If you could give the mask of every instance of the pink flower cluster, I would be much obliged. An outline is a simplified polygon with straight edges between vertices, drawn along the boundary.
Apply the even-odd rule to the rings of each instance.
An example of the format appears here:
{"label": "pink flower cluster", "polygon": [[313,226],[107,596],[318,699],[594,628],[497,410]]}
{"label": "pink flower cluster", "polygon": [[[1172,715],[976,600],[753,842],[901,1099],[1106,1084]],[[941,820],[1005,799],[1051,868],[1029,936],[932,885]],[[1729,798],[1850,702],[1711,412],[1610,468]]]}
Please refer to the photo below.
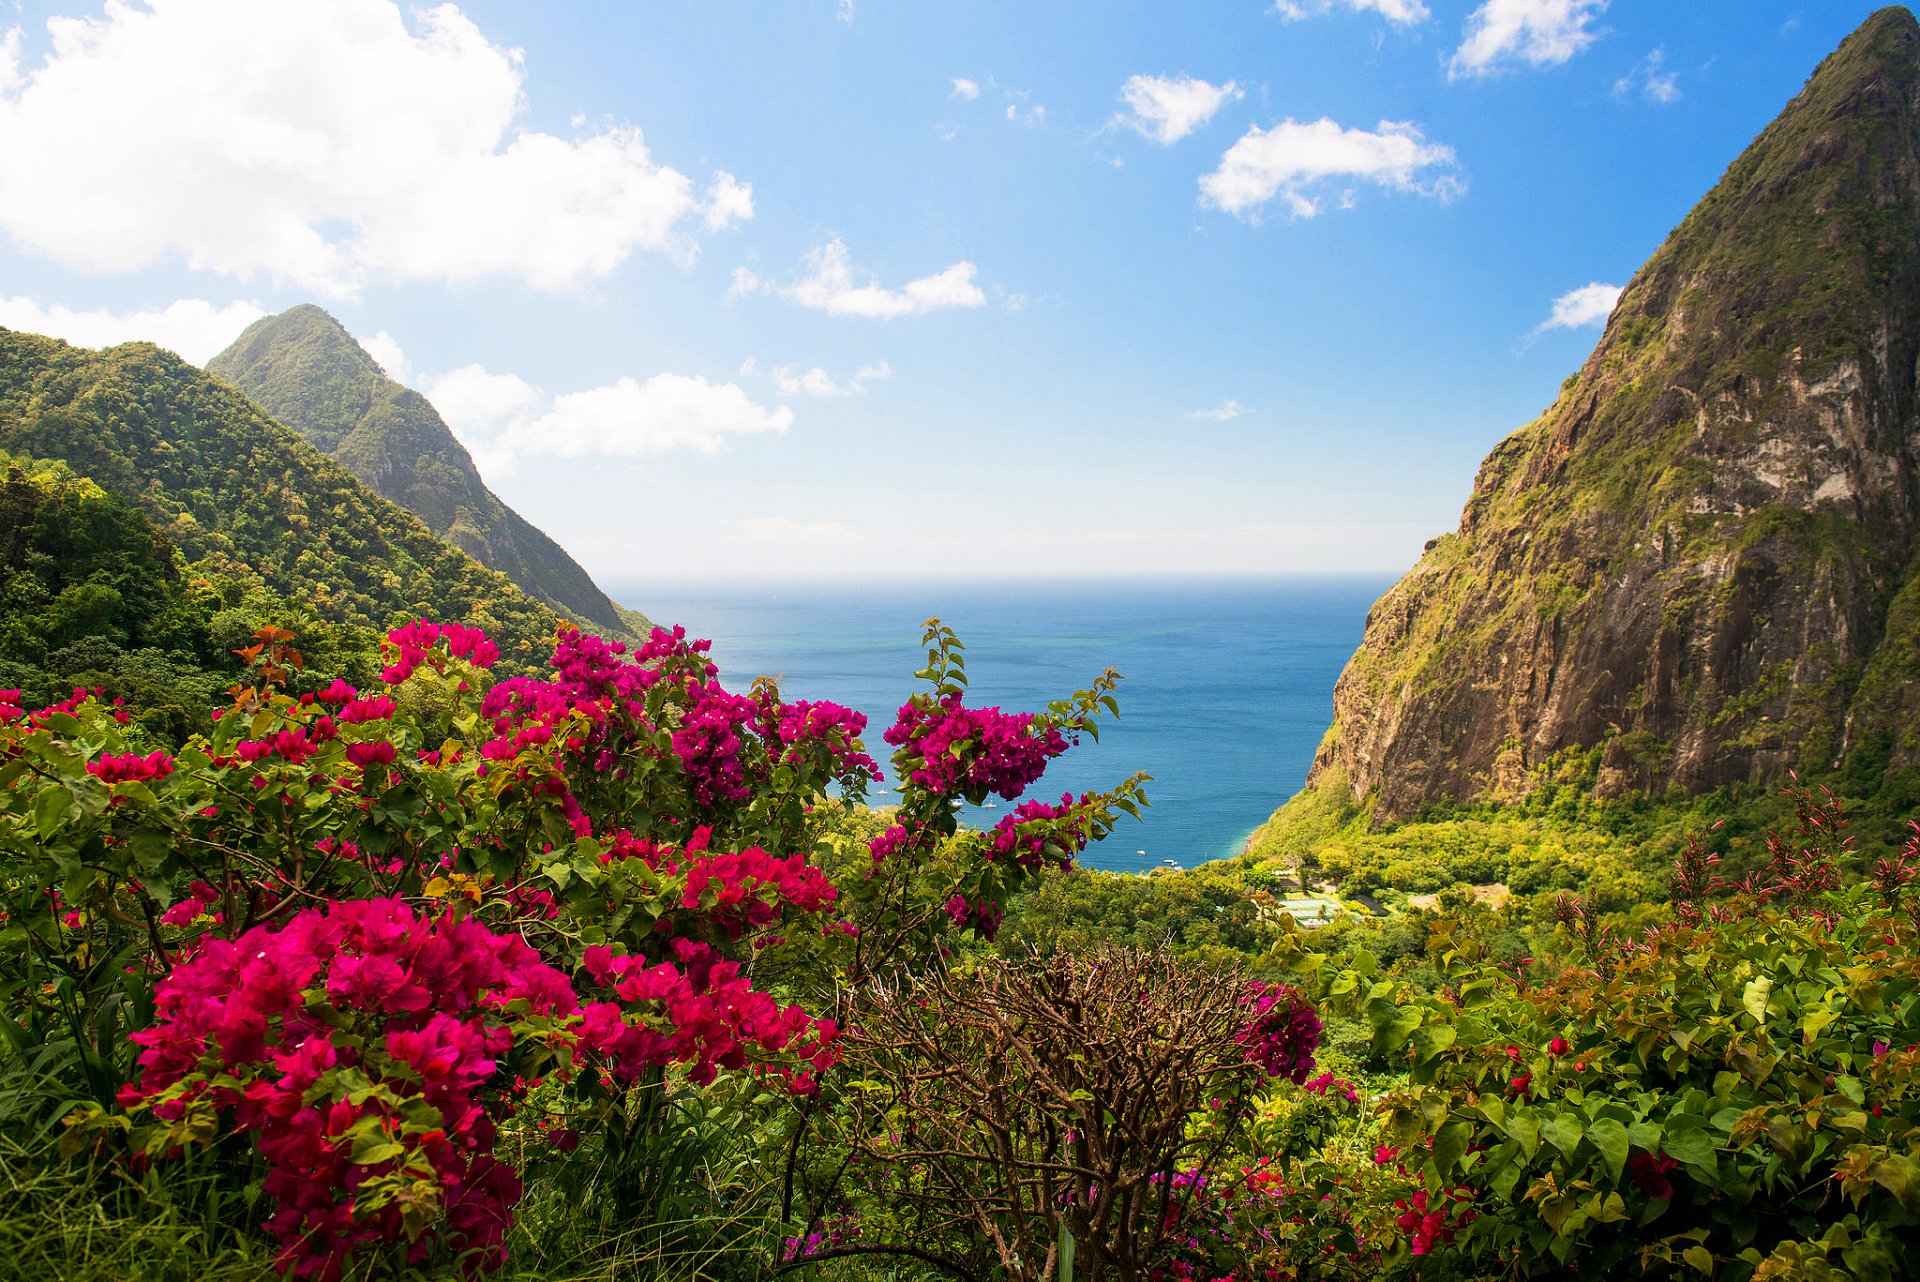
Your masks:
{"label": "pink flower cluster", "polygon": [[389,696],[381,695],[371,698],[361,698],[349,697],[338,713],[338,720],[347,724],[359,724],[392,719],[396,710],[396,702]]}
{"label": "pink flower cluster", "polygon": [[1335,1076],[1330,1070],[1302,1083],[1302,1089],[1311,1094],[1344,1098],[1348,1103],[1357,1103],[1359,1098],[1354,1084]]}
{"label": "pink flower cluster", "polygon": [[156,750],[143,757],[135,754],[104,754],[87,765],[87,771],[105,783],[146,782],[164,779],[174,772],[176,761],[164,751]]}
{"label": "pink flower cluster", "polygon": [[1256,981],[1248,985],[1240,1004],[1251,1009],[1251,1018],[1236,1036],[1248,1060],[1258,1065],[1268,1076],[1282,1078],[1300,1084],[1314,1066],[1314,1052],[1321,1038],[1322,1023],[1308,1000],[1293,987]]}
{"label": "pink flower cluster", "polygon": [[364,771],[370,766],[391,764],[395,761],[396,753],[392,744],[384,741],[350,743],[345,746],[345,754],[349,762]]}
{"label": "pink flower cluster", "polygon": [[743,802],[751,795],[741,757],[741,730],[757,723],[759,710],[752,697],[732,695],[712,680],[686,683],[687,702],[671,740],[695,802],[709,808],[720,802]]}
{"label": "pink flower cluster", "polygon": [[268,1168],[263,1187],[277,1207],[269,1226],[282,1245],[282,1266],[302,1277],[335,1278],[362,1245],[408,1240],[401,1205],[377,1197],[382,1183],[424,1181],[437,1191],[437,1224],[411,1239],[410,1259],[422,1260],[439,1245],[497,1260],[520,1184],[514,1172],[491,1156],[495,1126],[480,1097],[512,1041],[506,1006],[521,1001],[536,1015],[565,1014],[576,1006],[569,981],[516,936],[494,934],[472,919],[422,918],[397,898],[339,902],[299,913],[282,926],[255,928],[233,941],[211,939],[156,987],[156,1024],[132,1037],[142,1046],[140,1083],[122,1089],[125,1107],[148,1107],[161,1121],[178,1122],[196,1107],[230,1115],[237,1130],[250,1133]]}
{"label": "pink flower cluster", "polygon": [[234,756],[243,762],[256,763],[270,756],[278,756],[290,764],[303,764],[318,751],[320,745],[305,728],[282,729],[268,739],[242,741],[235,746]]}
{"label": "pink flower cluster", "polygon": [[[0,690],[0,725],[25,718],[31,728],[44,727],[54,716],[72,714],[90,700],[104,699],[104,692],[99,686],[90,690],[80,687],[73,687],[69,698],[49,705],[35,712],[27,713],[20,702],[22,691],[18,689]],[[113,720],[124,725],[131,719],[124,708],[124,699],[116,697],[111,703]]]}
{"label": "pink flower cluster", "polygon": [[466,659],[476,667],[487,668],[499,659],[498,647],[479,629],[457,624],[438,624],[422,619],[389,632],[386,641],[397,650],[397,661],[383,669],[382,678],[388,685],[397,685],[406,680],[441,642],[445,642],[447,652],[454,657]]}
{"label": "pink flower cluster", "polygon": [[685,878],[678,899],[680,908],[697,912],[737,941],[745,931],[768,925],[779,919],[783,904],[806,913],[822,912],[834,903],[839,893],[820,870],[807,864],[802,854],[778,858],[755,846],[739,852],[707,853],[712,828],[701,825],[681,846],[636,838],[624,829],[615,832],[600,862],[610,864],[636,857],[657,873]]}
{"label": "pink flower cluster", "polygon": [[827,744],[833,755],[835,776],[850,782],[856,776],[869,782],[878,777],[878,766],[870,756],[851,747],[865,731],[868,719],[863,714],[828,701],[802,701],[777,706],[770,697],[764,701],[762,713],[762,733],[772,745],[777,744],[779,760],[789,762],[799,759],[810,745]]}
{"label": "pink flower cluster", "polygon": [[[1027,868],[1040,868],[1050,861],[1067,868],[1092,838],[1092,817],[1084,807],[1088,799],[1083,796],[1080,809],[1076,809],[1071,793],[1063,794],[1057,806],[1035,800],[1023,803],[1010,814],[1001,818],[990,832],[989,858],[1010,859]],[[1056,862],[1048,860],[1042,851],[1050,839],[1061,853]]]}
{"label": "pink flower cluster", "polygon": [[[837,1027],[831,1019],[809,1017],[798,1004],[783,1007],[767,994],[752,989],[735,962],[722,960],[707,946],[676,938],[675,951],[685,968],[666,962],[653,965],[637,955],[616,956],[604,945],[586,949],[584,968],[597,984],[613,992],[620,1002],[595,1002],[584,1006],[578,1032],[582,1048],[603,1059],[613,1080],[630,1084],[646,1067],[687,1062],[689,1079],[702,1086],[711,1082],[721,1068],[770,1067],[796,1094],[810,1094],[818,1087],[815,1075],[838,1061]],[[657,1021],[629,1020],[622,1003],[657,1002],[665,1014],[665,1029],[655,1026]],[[802,1067],[773,1058],[784,1053]]]}
{"label": "pink flower cluster", "polygon": [[963,895],[957,893],[950,897],[944,906],[947,915],[959,929],[973,928],[985,941],[994,941],[1001,923],[1003,914],[999,904],[989,899],[970,901]]}
{"label": "pink flower cluster", "polygon": [[[139,1082],[122,1089],[121,1103],[188,1132],[209,1110],[250,1136],[268,1166],[262,1189],[275,1201],[270,1227],[282,1246],[281,1266],[301,1277],[338,1278],[364,1248],[405,1241],[413,1263],[441,1250],[496,1263],[520,1188],[517,1174],[493,1155],[496,1113],[520,1089],[501,1061],[514,1050],[545,1049],[629,1084],[646,1068],[685,1062],[697,1084],[746,1065],[777,1075],[796,1093],[811,1093],[838,1055],[836,1025],[754,990],[733,961],[690,939],[672,940],[679,966],[588,948],[584,971],[613,998],[580,1003],[570,980],[516,935],[495,933],[471,917],[421,915],[398,898],[334,902],[231,940],[207,938],[156,987],[156,1024],[133,1037],[141,1047]],[[168,911],[168,925],[189,925],[220,897],[213,887],[196,882],[190,897]],[[422,1231],[417,1216],[421,1188],[430,1190],[431,1222]]]}
{"label": "pink flower cluster", "polygon": [[1421,1256],[1430,1254],[1435,1246],[1452,1241],[1459,1229],[1471,1222],[1477,1214],[1470,1204],[1471,1190],[1464,1186],[1457,1186],[1440,1194],[1430,1202],[1428,1192],[1424,1189],[1416,1191],[1410,1200],[1396,1199],[1394,1206],[1400,1213],[1396,1218],[1397,1226],[1409,1235],[1411,1254]]}
{"label": "pink flower cluster", "polygon": [[189,895],[171,906],[159,917],[164,925],[179,927],[189,926],[202,916],[211,914],[212,906],[221,900],[221,892],[207,882],[196,880],[190,884]]}
{"label": "pink flower cluster", "polygon": [[896,722],[883,736],[885,742],[905,752],[904,773],[922,787],[934,793],[971,792],[992,793],[1010,801],[1044,773],[1048,761],[1064,752],[1069,744],[1059,729],[1044,723],[1037,725],[1034,713],[1007,714],[998,708],[969,709],[963,706],[962,695],[954,693],[933,701],[920,696],[900,707]]}
{"label": "pink flower cluster", "polygon": [[[746,801],[764,780],[766,758],[792,762],[820,750],[831,773],[845,780],[878,773],[857,742],[863,718],[835,704],[800,704],[781,710],[772,695],[733,695],[716,682],[717,669],[704,658],[709,642],[686,640],[684,629],[656,629],[632,659],[625,658],[625,646],[568,629],[559,635],[551,662],[556,678],[547,682],[518,678],[496,684],[482,700],[482,714],[492,720],[495,738],[480,747],[487,761],[509,762],[525,750],[565,737],[559,765],[585,764],[591,773],[621,773],[621,755],[650,730],[653,718],[671,726],[670,747],[693,805],[708,809]],[[542,786],[559,798],[576,832],[586,836],[592,828],[573,800],[571,782],[559,774]],[[648,710],[662,695],[675,702],[670,713]]]}

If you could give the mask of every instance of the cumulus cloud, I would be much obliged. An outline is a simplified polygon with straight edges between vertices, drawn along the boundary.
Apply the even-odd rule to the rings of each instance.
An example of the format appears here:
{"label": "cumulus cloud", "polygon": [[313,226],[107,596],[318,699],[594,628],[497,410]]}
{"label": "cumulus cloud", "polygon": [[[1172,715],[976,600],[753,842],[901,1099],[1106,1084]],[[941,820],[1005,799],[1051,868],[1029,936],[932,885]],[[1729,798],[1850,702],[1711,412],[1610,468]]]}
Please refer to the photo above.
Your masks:
{"label": "cumulus cloud", "polygon": [[1293,21],[1322,16],[1336,8],[1343,8],[1358,12],[1375,12],[1396,25],[1409,26],[1425,21],[1431,13],[1420,0],[1277,0],[1276,10],[1286,20]]}
{"label": "cumulus cloud", "polygon": [[1463,41],[1449,62],[1449,77],[1455,79],[1485,76],[1520,65],[1539,68],[1561,65],[1595,41],[1601,33],[1591,26],[1607,5],[1607,0],[1486,0],[1469,16]]}
{"label": "cumulus cloud", "polygon": [[1169,145],[1188,135],[1211,119],[1225,102],[1243,97],[1243,93],[1232,80],[1217,86],[1198,78],[1134,75],[1124,84],[1121,94],[1130,111],[1114,119],[1162,145]]}
{"label": "cumulus cloud", "polygon": [[370,337],[356,335],[356,342],[380,366],[387,376],[403,384],[412,384],[414,377],[414,372],[398,341],[387,331],[382,330]]}
{"label": "cumulus cloud", "polygon": [[1677,84],[1677,73],[1664,70],[1665,52],[1661,47],[1650,52],[1626,75],[1616,81],[1612,91],[1616,97],[1625,97],[1637,94],[1649,102],[1666,105],[1677,101],[1683,96]]}
{"label": "cumulus cloud", "polygon": [[730,298],[763,291],[829,315],[889,319],[922,314],[946,308],[973,308],[985,305],[987,296],[975,282],[977,270],[972,261],[958,261],[938,273],[912,280],[895,290],[870,281],[857,282],[848,247],[837,237],[808,253],[798,276],[786,283],[765,281],[745,266],[735,269],[728,292]]}
{"label": "cumulus cloud", "polygon": [[0,297],[0,327],[49,335],[83,347],[100,348],[131,341],[148,341],[173,351],[189,362],[200,365],[225,348],[249,325],[267,314],[253,302],[236,301],[220,306],[201,299],[180,299],[163,308],[121,312],[102,310],[75,310],[59,304],[44,306],[29,297]]}
{"label": "cumulus cloud", "polygon": [[980,86],[975,80],[964,77],[956,77],[951,80],[952,90],[949,97],[957,98],[967,101],[973,101],[978,99],[980,95]]}
{"label": "cumulus cloud", "polygon": [[1188,412],[1186,417],[1190,419],[1224,422],[1233,420],[1247,413],[1247,409],[1236,400],[1227,398],[1219,407],[1208,409],[1201,409]]}
{"label": "cumulus cloud", "polygon": [[[1255,219],[1264,205],[1279,197],[1294,217],[1313,217],[1323,207],[1323,189],[1361,181],[1396,190],[1449,199],[1465,189],[1455,170],[1455,154],[1449,146],[1427,141],[1418,127],[1408,122],[1381,121],[1376,131],[1344,128],[1328,117],[1312,122],[1285,121],[1269,129],[1253,127],[1224,154],[1218,167],[1200,179],[1202,202],[1237,216]],[[1352,190],[1349,185],[1338,196],[1342,208],[1351,204]]]}
{"label": "cumulus cloud", "polygon": [[607,275],[637,251],[658,251],[683,260],[697,251],[696,234],[751,216],[750,188],[720,173],[703,200],[689,177],[654,160],[637,126],[617,124],[564,137],[520,127],[526,76],[520,51],[495,44],[453,4],[407,11],[392,0],[259,4],[241,0],[112,0],[98,17],[48,19],[51,49],[37,66],[21,67],[15,35],[0,55],[0,228],[21,247],[82,271],[126,272],[168,261],[244,279],[264,274],[328,295],[348,294],[367,282],[509,277],[549,291]]}
{"label": "cumulus cloud", "polygon": [[1592,282],[1558,297],[1553,303],[1550,315],[1537,329],[1536,334],[1551,329],[1572,329],[1603,326],[1611,314],[1623,290],[1623,286]]}
{"label": "cumulus cloud", "polygon": [[733,436],[784,432],[794,420],[788,407],[759,405],[734,383],[711,383],[704,377],[662,373],[643,381],[624,376],[612,384],[553,397],[514,374],[493,373],[476,363],[428,381],[423,391],[488,476],[508,473],[525,457],[617,457],[656,454],[682,448],[714,454]]}
{"label": "cumulus cloud", "polygon": [[14,89],[20,74],[20,52],[23,36],[22,29],[15,27],[0,34],[0,94],[4,94]]}
{"label": "cumulus cloud", "polygon": [[754,214],[751,183],[742,183],[729,173],[720,170],[709,186],[701,220],[708,231],[718,231],[751,219]]}
{"label": "cumulus cloud", "polygon": [[772,372],[777,393],[782,396],[842,397],[863,394],[871,383],[886,380],[892,376],[891,366],[885,361],[862,366],[848,379],[836,379],[823,368],[815,367],[802,371],[797,364],[782,365]]}

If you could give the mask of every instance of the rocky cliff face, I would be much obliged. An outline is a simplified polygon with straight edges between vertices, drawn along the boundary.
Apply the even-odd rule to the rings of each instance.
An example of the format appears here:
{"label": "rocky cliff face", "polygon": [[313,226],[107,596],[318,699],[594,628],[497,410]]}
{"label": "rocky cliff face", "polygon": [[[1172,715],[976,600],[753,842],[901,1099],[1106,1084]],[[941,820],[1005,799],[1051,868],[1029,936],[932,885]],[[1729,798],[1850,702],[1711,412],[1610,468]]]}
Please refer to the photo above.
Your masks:
{"label": "rocky cliff face", "polygon": [[1564,750],[1598,749],[1601,793],[1711,786],[1841,767],[1865,780],[1920,760],[1912,713],[1920,702],[1920,423],[1920,26],[1904,8],[1878,12],[1819,67],[1802,92],[1735,163],[1626,288],[1593,355],[1545,414],[1501,443],[1483,463],[1456,533],[1441,537],[1371,611],[1363,642],[1336,687],[1335,717],[1308,787],[1345,787],[1381,819],[1407,818],[1429,799],[1513,798]]}
{"label": "rocky cliff face", "polygon": [[615,605],[557,543],[502,502],[486,486],[466,451],[427,399],[391,379],[334,318],[316,306],[303,305],[257,322],[207,365],[207,371],[232,384],[383,496],[418,515],[435,535],[455,545],[577,623],[608,631],[632,633],[647,626],[644,617]]}

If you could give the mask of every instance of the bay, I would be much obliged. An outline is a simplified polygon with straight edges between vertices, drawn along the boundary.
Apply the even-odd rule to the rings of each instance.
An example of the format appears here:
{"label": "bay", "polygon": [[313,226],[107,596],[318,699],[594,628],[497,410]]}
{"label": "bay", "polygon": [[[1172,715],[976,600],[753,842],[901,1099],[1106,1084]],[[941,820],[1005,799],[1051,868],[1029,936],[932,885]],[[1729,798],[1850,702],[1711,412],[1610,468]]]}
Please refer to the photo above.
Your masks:
{"label": "bay", "polygon": [[[986,582],[617,581],[613,595],[714,644],[713,656],[726,687],[739,690],[763,673],[778,678],[784,697],[833,700],[867,714],[867,750],[887,769],[890,750],[881,740],[926,660],[920,641],[924,620],[937,615],[964,640],[971,704],[1028,711],[1084,687],[1109,665],[1120,671],[1121,718],[1055,762],[1029,795],[1048,800],[1116,783],[1137,769],[1151,774],[1143,821],[1127,819],[1082,862],[1112,871],[1142,871],[1170,860],[1183,866],[1236,853],[1255,827],[1300,787],[1331,717],[1333,683],[1360,640],[1366,612],[1391,581],[1390,577],[1298,577]],[[969,812],[968,821],[989,826],[1008,807]]]}

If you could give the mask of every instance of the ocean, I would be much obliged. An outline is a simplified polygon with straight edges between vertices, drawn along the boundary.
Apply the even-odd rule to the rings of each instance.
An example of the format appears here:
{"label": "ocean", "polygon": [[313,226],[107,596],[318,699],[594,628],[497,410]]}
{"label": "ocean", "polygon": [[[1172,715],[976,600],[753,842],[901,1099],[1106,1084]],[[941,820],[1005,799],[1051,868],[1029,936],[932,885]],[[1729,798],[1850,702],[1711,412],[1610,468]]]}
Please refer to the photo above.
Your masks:
{"label": "ocean", "polygon": [[[1300,788],[1330,718],[1333,683],[1360,640],[1366,612],[1392,579],[1372,576],[1145,580],[894,583],[818,582],[616,582],[613,596],[712,642],[723,685],[742,690],[758,675],[775,675],[786,698],[831,699],[868,715],[867,748],[886,770],[890,751],[880,737],[916,684],[911,674],[925,664],[921,625],[937,615],[964,641],[970,703],[1025,712],[1084,687],[1109,665],[1120,672],[1120,718],[1055,762],[1028,795],[1055,801],[1064,792],[1109,787],[1137,769],[1152,775],[1141,822],[1124,817],[1111,836],[1082,856],[1087,865],[1114,871],[1142,871],[1172,860],[1183,867],[1234,854],[1273,809]],[[969,821],[989,825],[1005,808],[970,812]]]}

